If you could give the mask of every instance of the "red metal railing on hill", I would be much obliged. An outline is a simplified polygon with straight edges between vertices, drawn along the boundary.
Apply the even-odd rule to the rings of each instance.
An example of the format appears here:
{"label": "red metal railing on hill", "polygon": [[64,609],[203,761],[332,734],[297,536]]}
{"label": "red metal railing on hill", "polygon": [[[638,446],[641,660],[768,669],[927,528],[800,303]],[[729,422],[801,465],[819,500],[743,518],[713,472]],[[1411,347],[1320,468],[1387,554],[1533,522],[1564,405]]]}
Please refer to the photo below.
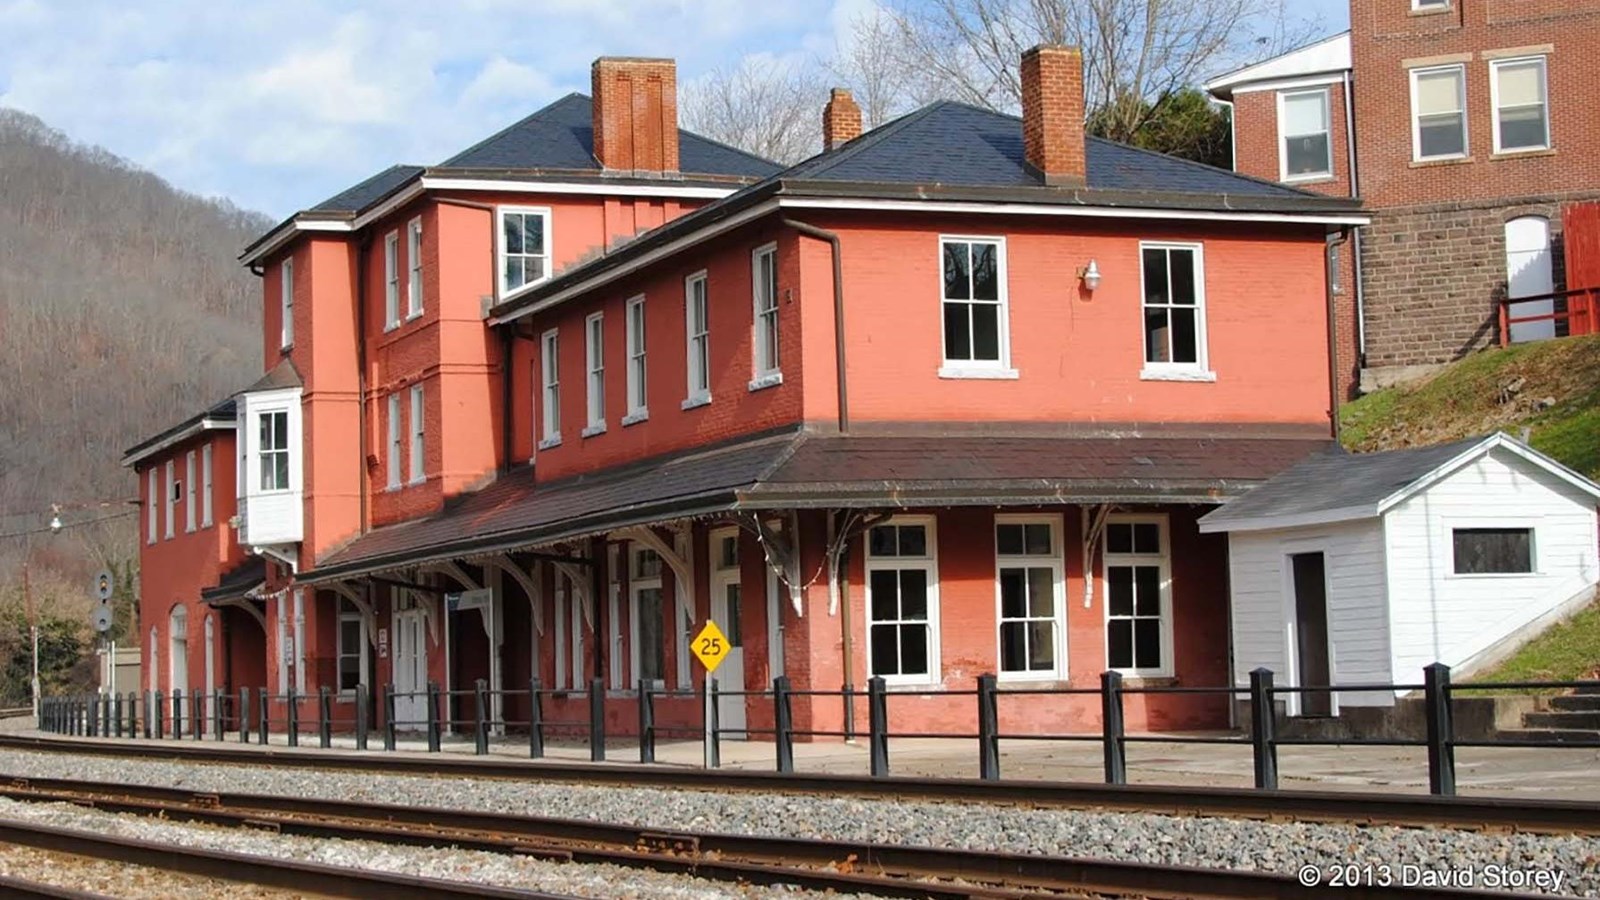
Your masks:
{"label": "red metal railing on hill", "polygon": [[[1512,298],[1502,298],[1498,302],[1499,345],[1503,347],[1510,345],[1511,325],[1545,321],[1566,322],[1568,336],[1595,333],[1600,330],[1600,321],[1596,317],[1600,312],[1600,286]],[[1565,308],[1549,313],[1534,315],[1512,315],[1511,306],[1545,300],[1556,301],[1565,299]]]}

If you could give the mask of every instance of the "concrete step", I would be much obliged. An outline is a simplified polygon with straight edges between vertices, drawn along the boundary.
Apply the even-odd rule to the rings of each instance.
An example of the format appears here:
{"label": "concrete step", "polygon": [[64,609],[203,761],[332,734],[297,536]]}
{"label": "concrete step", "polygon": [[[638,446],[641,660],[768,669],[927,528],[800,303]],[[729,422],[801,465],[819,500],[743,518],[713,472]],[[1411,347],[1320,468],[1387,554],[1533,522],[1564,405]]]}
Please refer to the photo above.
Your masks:
{"label": "concrete step", "polygon": [[1552,697],[1548,699],[1548,704],[1551,709],[1557,711],[1600,712],[1600,695],[1575,694]]}
{"label": "concrete step", "polygon": [[1497,730],[1495,734],[1497,740],[1514,741],[1536,741],[1600,745],[1600,730],[1575,729],[1527,728]]}
{"label": "concrete step", "polygon": [[1600,712],[1577,711],[1526,712],[1523,717],[1523,726],[1527,728],[1539,728],[1585,730],[1600,730]]}

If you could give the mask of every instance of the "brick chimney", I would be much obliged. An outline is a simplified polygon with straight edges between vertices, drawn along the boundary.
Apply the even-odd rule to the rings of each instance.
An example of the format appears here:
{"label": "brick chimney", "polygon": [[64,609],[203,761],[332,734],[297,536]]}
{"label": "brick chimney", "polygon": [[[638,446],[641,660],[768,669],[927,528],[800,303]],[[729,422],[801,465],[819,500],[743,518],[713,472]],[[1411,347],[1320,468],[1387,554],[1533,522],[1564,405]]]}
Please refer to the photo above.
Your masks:
{"label": "brick chimney", "polygon": [[824,150],[832,150],[859,136],[862,131],[862,114],[850,91],[844,88],[832,88],[830,98],[824,109],[822,118]]}
{"label": "brick chimney", "polygon": [[605,170],[650,173],[677,173],[679,164],[675,61],[668,59],[601,57],[592,65],[593,137],[594,155]]}
{"label": "brick chimney", "polygon": [[1084,121],[1085,109],[1081,52],[1075,47],[1041,45],[1024,52],[1020,66],[1025,161],[1041,174],[1046,184],[1082,187],[1085,183],[1086,174]]}

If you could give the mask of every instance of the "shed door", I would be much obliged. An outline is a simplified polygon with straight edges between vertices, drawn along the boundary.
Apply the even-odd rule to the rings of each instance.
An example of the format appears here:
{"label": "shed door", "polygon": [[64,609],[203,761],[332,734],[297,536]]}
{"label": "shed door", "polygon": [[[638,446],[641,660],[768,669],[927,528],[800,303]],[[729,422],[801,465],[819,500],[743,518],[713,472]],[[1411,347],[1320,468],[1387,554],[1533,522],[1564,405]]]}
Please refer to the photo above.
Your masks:
{"label": "shed door", "polygon": [[[1295,686],[1300,687],[1328,686],[1332,683],[1328,633],[1325,559],[1322,552],[1293,554],[1291,558],[1295,607],[1296,673]],[[1299,708],[1302,715],[1328,716],[1333,714],[1331,691],[1322,690],[1301,693]]]}
{"label": "shed door", "polygon": [[[1525,216],[1507,222],[1505,228],[1507,263],[1507,296],[1512,299],[1551,293],[1554,289],[1549,220],[1538,216]],[[1556,322],[1552,319],[1510,325],[1511,342],[1521,342],[1548,339],[1556,336]],[[1554,310],[1553,299],[1511,304],[1510,315],[1514,317],[1551,314]]]}

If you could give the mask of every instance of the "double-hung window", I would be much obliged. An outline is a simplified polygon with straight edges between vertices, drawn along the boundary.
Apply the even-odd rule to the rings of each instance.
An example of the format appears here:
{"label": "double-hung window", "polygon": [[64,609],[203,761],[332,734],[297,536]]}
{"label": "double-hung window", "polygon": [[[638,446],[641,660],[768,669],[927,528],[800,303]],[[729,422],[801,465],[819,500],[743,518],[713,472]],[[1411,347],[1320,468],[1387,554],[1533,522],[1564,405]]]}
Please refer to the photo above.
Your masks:
{"label": "double-hung window", "polygon": [[1332,176],[1330,94],[1327,87],[1308,90],[1286,91],[1279,93],[1279,116],[1281,180],[1288,181],[1315,179]]}
{"label": "double-hung window", "polygon": [[777,245],[767,245],[752,252],[753,322],[753,377],[749,387],[753,390],[781,383],[780,352],[780,326],[778,300]]}
{"label": "double-hung window", "polygon": [[1196,244],[1141,243],[1144,333],[1144,372],[1147,377],[1207,377],[1204,307],[1204,278],[1202,248]]}
{"label": "double-hung window", "polygon": [[685,297],[687,378],[686,399],[682,405],[686,409],[710,402],[709,371],[709,328],[707,282],[706,273],[700,272],[685,279]]}
{"label": "double-hung window", "polygon": [[286,258],[280,266],[280,290],[281,348],[289,348],[293,343],[293,295],[294,291],[293,258]]}
{"label": "double-hung window", "polygon": [[423,289],[422,232],[422,221],[419,217],[411,220],[407,227],[407,255],[408,277],[406,292],[406,309],[407,319],[422,315],[424,303]]}
{"label": "double-hung window", "polygon": [[419,384],[410,387],[410,479],[412,483],[421,483],[425,478],[425,414],[424,405],[425,401],[424,386]]}
{"label": "double-hung window", "polygon": [[399,250],[399,232],[391,232],[386,236],[384,244],[385,323],[386,330],[396,328],[400,323]]}
{"label": "double-hung window", "polygon": [[1166,518],[1159,516],[1114,516],[1109,519],[1104,532],[1104,579],[1106,600],[1107,668],[1134,675],[1161,676],[1171,675],[1170,551]]}
{"label": "double-hung window", "polygon": [[498,248],[499,262],[499,286],[501,296],[543,280],[550,275],[550,249],[551,245],[550,210],[545,208],[507,207],[499,210]]}
{"label": "double-hung window", "polygon": [[585,323],[586,395],[587,421],[582,435],[586,437],[602,433],[606,431],[604,386],[605,382],[604,341],[604,316],[601,311],[588,316]]}
{"label": "double-hung window", "polygon": [[942,281],[941,294],[943,344],[941,377],[1011,377],[1006,299],[1004,243],[1000,238],[945,237],[940,239]]}
{"label": "double-hung window", "polygon": [[937,574],[933,519],[929,518],[904,518],[873,527],[868,531],[866,556],[869,673],[897,683],[930,683],[938,680],[939,660]]}
{"label": "double-hung window", "polygon": [[557,330],[552,329],[543,333],[541,341],[542,421],[542,438],[539,444],[541,448],[555,446],[561,442],[560,421],[559,343]]}
{"label": "double-hung window", "polygon": [[350,696],[361,686],[369,683],[369,661],[366,649],[369,644],[365,620],[360,611],[347,599],[340,597],[337,640],[338,676],[338,691],[341,695]]}
{"label": "double-hung window", "polygon": [[206,528],[213,524],[213,446],[208,444],[203,447],[202,454],[202,508],[201,525]]}
{"label": "double-hung window", "polygon": [[175,536],[175,518],[178,489],[176,482],[175,461],[168,460],[165,466],[165,538],[170,539]]}
{"label": "double-hung window", "polygon": [[185,488],[184,502],[185,508],[185,532],[192,532],[196,530],[197,524],[197,454],[192,450],[187,453],[184,484]]}
{"label": "double-hung window", "polygon": [[631,597],[630,612],[632,655],[632,669],[635,679],[664,684],[666,655],[665,645],[665,615],[662,590],[662,559],[653,549],[634,545],[631,549],[629,589]]}
{"label": "double-hung window", "polygon": [[648,418],[645,298],[640,296],[628,301],[625,308],[625,330],[627,357],[626,381],[627,401],[627,412],[621,423],[628,425]]}
{"label": "double-hung window", "polygon": [[260,491],[265,492],[288,490],[290,486],[289,467],[288,410],[279,410],[260,413],[258,422],[259,432],[258,446]]}
{"label": "double-hung window", "polygon": [[1546,59],[1541,57],[1492,61],[1490,65],[1495,152],[1502,153],[1549,149],[1550,145]]}
{"label": "double-hung window", "polygon": [[153,544],[158,540],[159,518],[159,488],[157,471],[153,466],[148,470],[147,477],[146,504],[147,520],[147,543]]}
{"label": "double-hung window", "polygon": [[1465,82],[1465,67],[1461,65],[1411,69],[1414,159],[1418,161],[1459,158],[1467,156],[1467,128]]}
{"label": "double-hung window", "polygon": [[390,393],[387,403],[387,433],[388,437],[387,458],[387,485],[391,490],[400,487],[402,468],[402,440],[401,401],[399,393]]}
{"label": "double-hung window", "polygon": [[996,517],[996,563],[999,610],[999,655],[1001,676],[1045,678],[1065,677],[1064,590],[1059,517],[1026,517],[1005,515]]}

